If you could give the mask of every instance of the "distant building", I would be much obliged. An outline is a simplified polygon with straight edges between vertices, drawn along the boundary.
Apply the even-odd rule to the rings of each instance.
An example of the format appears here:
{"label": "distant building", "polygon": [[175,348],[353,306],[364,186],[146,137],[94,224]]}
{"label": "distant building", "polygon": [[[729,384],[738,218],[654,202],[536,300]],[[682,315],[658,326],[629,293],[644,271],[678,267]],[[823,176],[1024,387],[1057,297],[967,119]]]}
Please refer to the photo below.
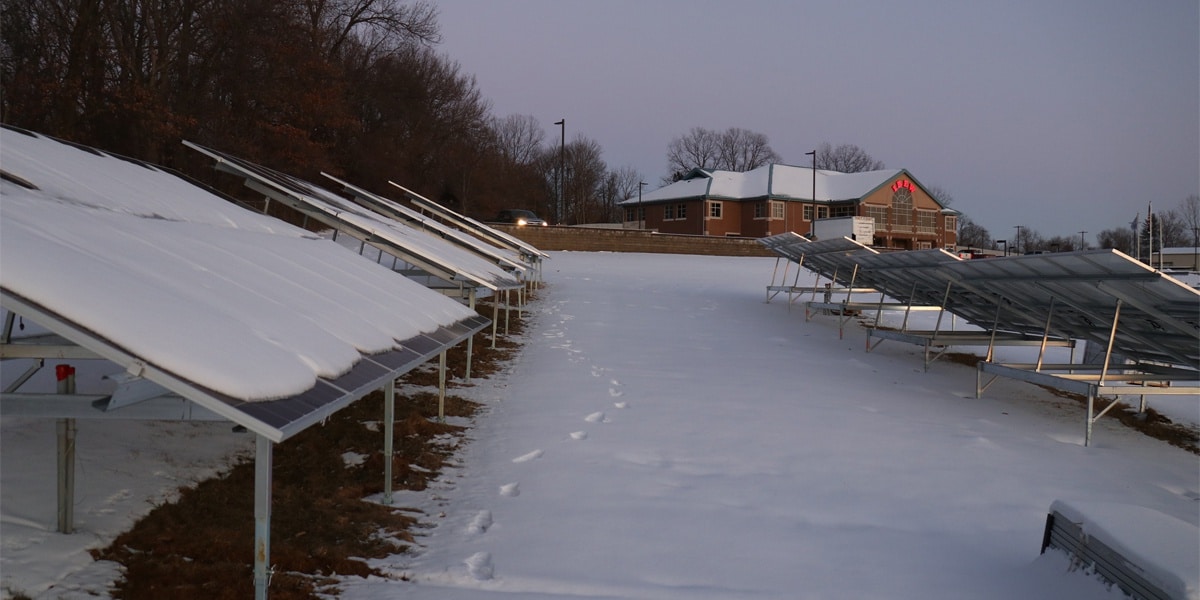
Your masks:
{"label": "distant building", "polygon": [[1200,271],[1200,248],[1194,247],[1168,247],[1154,253],[1151,264],[1156,265],[1165,270],[1175,270]]}
{"label": "distant building", "polygon": [[955,248],[958,212],[941,205],[905,170],[884,170],[854,173],[816,170],[815,200],[813,190],[813,169],[779,164],[771,164],[746,172],[694,170],[679,181],[621,202],[625,228],[643,228],[669,233],[721,236],[764,237],[790,231],[805,235],[811,231],[813,219],[855,216],[871,217],[875,223],[875,237],[870,242],[859,240],[874,246],[900,249]]}

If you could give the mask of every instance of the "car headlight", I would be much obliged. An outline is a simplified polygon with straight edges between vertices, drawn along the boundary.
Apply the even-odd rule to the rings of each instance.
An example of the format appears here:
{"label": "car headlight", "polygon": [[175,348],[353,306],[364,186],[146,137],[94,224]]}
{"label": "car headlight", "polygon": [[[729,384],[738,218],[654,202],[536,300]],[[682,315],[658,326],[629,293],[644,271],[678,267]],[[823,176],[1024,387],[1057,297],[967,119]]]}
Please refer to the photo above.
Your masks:
{"label": "car headlight", "polygon": [[517,225],[522,226],[526,225],[527,223],[526,219],[522,218],[518,218],[517,221]]}

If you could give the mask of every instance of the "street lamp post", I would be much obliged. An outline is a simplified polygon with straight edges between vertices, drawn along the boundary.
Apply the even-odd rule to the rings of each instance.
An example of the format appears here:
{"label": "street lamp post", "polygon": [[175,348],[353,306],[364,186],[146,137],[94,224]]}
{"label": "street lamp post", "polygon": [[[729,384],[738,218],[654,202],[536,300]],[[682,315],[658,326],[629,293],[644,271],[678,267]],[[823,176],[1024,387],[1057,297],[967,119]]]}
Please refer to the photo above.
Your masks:
{"label": "street lamp post", "polygon": [[810,234],[815,230],[816,210],[816,195],[815,191],[816,187],[816,150],[804,153],[811,156],[812,156],[812,198],[811,196],[812,206],[810,216],[812,225],[810,228]]}
{"label": "street lamp post", "polygon": [[1015,246],[1014,253],[1019,256],[1021,254],[1020,251],[1021,235],[1023,227],[1022,225],[1013,226],[1017,229],[1017,234],[1014,246]]}
{"label": "street lamp post", "polygon": [[1086,250],[1086,242],[1085,237],[1084,237],[1087,232],[1088,231],[1081,231],[1080,230],[1081,240],[1080,250]]}
{"label": "street lamp post", "polygon": [[563,174],[565,167],[565,118],[558,121],[553,124],[560,126],[561,130],[560,135],[560,165],[557,174],[557,188],[558,196],[556,206],[556,224],[561,224],[563,220]]}
{"label": "street lamp post", "polygon": [[639,196],[638,211],[639,229],[644,229],[644,211],[642,203],[642,188],[648,184],[645,182],[639,182],[638,195]]}

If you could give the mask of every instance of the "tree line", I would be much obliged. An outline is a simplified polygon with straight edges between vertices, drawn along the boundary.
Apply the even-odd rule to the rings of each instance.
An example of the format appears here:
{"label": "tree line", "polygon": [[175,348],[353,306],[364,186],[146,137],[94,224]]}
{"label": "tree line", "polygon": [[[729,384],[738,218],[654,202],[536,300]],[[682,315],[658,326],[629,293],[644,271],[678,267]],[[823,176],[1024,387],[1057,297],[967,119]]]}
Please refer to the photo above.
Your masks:
{"label": "tree line", "polygon": [[[598,142],[582,134],[571,140],[549,140],[540,120],[530,115],[495,116],[472,75],[436,49],[441,39],[436,7],[428,1],[366,0],[0,0],[0,121],[177,169],[232,193],[243,193],[235,181],[209,177],[206,161],[180,144],[185,138],[319,183],[322,170],[385,193],[390,179],[454,209],[486,219],[502,208],[531,208],[558,224],[621,221],[620,201],[635,196],[646,178],[633,167],[609,167]],[[736,127],[721,131],[696,127],[667,144],[667,184],[697,168],[744,171],[782,160],[764,134]],[[1177,208],[1154,216],[1155,246],[1193,243],[1198,232],[1195,197]],[[815,151],[816,168],[848,172],[882,169],[884,165],[855,145],[822,143]],[[1070,249],[1086,243],[1071,235],[1044,239],[1026,228],[1015,244],[1023,249]],[[1133,226],[1097,233],[1097,244],[1135,252],[1140,238]],[[986,230],[962,216],[959,240],[977,247],[995,247]],[[946,206],[954,199],[938,185],[926,189]]]}
{"label": "tree line", "polygon": [[977,249],[1002,250],[1006,253],[1062,252],[1097,248],[1118,250],[1136,258],[1149,262],[1152,256],[1165,248],[1194,247],[1200,246],[1200,195],[1190,195],[1173,207],[1153,212],[1148,208],[1147,215],[1138,215],[1126,226],[1119,226],[1095,232],[1092,243],[1088,242],[1087,231],[1046,237],[1032,227],[1019,226],[1011,239],[995,239],[987,229],[963,215],[958,218],[958,245]]}
{"label": "tree line", "polygon": [[510,202],[543,204],[547,193],[540,155],[519,154],[521,140],[503,138],[514,119],[495,119],[473,76],[435,49],[440,40],[436,9],[431,3],[384,0],[1,0],[0,5],[0,121],[170,167],[207,179],[203,160],[179,143],[186,138],[316,182],[323,170],[378,191],[390,190],[389,179],[470,214],[484,214]]}

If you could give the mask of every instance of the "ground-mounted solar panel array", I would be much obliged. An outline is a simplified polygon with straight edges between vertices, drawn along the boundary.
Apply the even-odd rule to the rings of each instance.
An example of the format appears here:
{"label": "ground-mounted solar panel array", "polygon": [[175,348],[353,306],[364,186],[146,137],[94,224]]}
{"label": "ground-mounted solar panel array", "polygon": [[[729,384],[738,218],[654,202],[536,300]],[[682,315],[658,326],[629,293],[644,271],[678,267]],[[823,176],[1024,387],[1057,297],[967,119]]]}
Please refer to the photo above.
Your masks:
{"label": "ground-mounted solar panel array", "polygon": [[[466,341],[492,323],[465,300],[478,289],[493,293],[524,287],[520,265],[503,258],[504,249],[467,242],[464,233],[398,220],[292,176],[194,144],[222,168],[245,178],[248,186],[388,252],[424,276],[368,260],[333,240],[256,212],[162,167],[8,126],[0,130],[0,307],[4,311],[0,356],[14,372],[24,369],[2,392],[4,414],[57,419],[72,426],[59,429],[59,529],[70,532],[75,419],[227,420],[256,434],[255,588],[263,598],[268,584],[272,447],[369,393],[383,388],[390,399],[398,376]],[[85,393],[75,393],[74,384],[45,387],[38,375],[48,361],[93,361],[106,376]],[[390,454],[390,410],[385,412],[385,453]],[[390,498],[390,463],[382,475]]]}
{"label": "ground-mounted solar panel array", "polygon": [[[878,308],[937,310],[939,327],[924,331],[908,330],[907,323],[897,330],[867,323],[867,349],[872,348],[871,338],[900,340],[926,345],[926,369],[932,347],[947,348],[956,345],[984,345],[989,350],[977,367],[977,394],[982,394],[995,376],[1011,377],[1086,396],[1088,401],[1085,442],[1090,443],[1092,424],[1108,410],[1095,411],[1097,395],[1138,395],[1143,401],[1146,395],[1200,395],[1200,291],[1118,251],[1109,249],[964,260],[940,249],[908,251],[875,252],[849,239],[814,241],[788,234],[762,239],[762,244],[782,259],[804,266],[840,289],[869,289],[878,295]],[[994,360],[994,348],[1003,345],[1035,345],[1040,347],[1035,363],[1006,363]],[[843,314],[871,310],[872,302],[852,299],[848,290],[843,301],[809,301],[811,307]],[[1084,342],[1089,350],[1082,360],[1056,364],[1046,361],[1046,347],[1075,345]],[[941,326],[943,313],[966,323],[968,329],[951,331]],[[767,296],[789,290],[773,278]],[[794,293],[817,292],[820,287],[795,285]]]}

